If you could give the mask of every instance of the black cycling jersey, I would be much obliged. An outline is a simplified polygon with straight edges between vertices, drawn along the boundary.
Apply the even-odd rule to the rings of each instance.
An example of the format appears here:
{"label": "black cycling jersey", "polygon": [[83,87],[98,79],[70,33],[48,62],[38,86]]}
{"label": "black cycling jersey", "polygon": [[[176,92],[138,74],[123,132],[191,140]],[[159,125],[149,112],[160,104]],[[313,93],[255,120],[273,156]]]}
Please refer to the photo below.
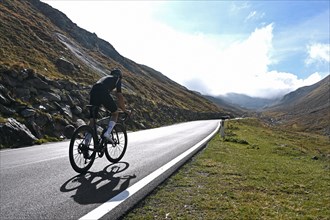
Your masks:
{"label": "black cycling jersey", "polygon": [[[111,75],[103,77],[94,84],[90,92],[90,104],[96,106],[100,106],[102,105],[107,109],[112,112],[116,112],[118,108],[116,104],[113,99],[109,93],[110,92],[116,88],[117,93],[121,93],[121,87],[122,83],[121,82],[121,78],[114,76]],[[93,113],[91,110],[90,115],[90,117],[93,117]],[[95,114],[97,115],[99,109],[96,109]]]}
{"label": "black cycling jersey", "polygon": [[114,76],[110,75],[111,76],[106,76],[99,79],[95,85],[102,85],[109,91],[111,91],[116,88],[116,91],[120,93],[122,92],[121,89],[121,84],[122,86],[121,79],[118,77]]}

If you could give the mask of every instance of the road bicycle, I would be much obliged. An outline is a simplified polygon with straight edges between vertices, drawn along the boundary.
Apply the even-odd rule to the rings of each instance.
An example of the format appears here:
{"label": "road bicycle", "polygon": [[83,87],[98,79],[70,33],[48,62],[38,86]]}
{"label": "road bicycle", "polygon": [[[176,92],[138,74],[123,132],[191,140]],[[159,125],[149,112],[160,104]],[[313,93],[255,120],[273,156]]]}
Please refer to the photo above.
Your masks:
{"label": "road bicycle", "polygon": [[105,153],[106,157],[110,162],[115,163],[119,162],[125,154],[127,146],[127,135],[125,122],[129,119],[129,114],[122,112],[119,113],[118,120],[111,133],[112,137],[112,141],[108,141],[103,135],[107,129],[107,123],[110,119],[111,116],[105,117],[97,121],[97,116],[96,114],[98,106],[88,105],[92,113],[92,117],[91,120],[93,120],[92,126],[88,125],[83,125],[77,128],[74,132],[71,138],[69,149],[69,157],[70,163],[72,167],[76,172],[81,173],[86,173],[91,167],[97,154],[101,159]]}

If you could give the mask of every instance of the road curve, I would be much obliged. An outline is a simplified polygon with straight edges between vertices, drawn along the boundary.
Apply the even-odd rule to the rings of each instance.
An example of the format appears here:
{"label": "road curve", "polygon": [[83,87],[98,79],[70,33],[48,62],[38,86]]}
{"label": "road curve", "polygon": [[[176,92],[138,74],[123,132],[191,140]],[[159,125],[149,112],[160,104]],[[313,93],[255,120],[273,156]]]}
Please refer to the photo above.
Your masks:
{"label": "road curve", "polygon": [[[97,159],[90,170],[86,175],[79,175],[72,170],[68,159],[68,141],[18,149],[0,151],[0,213],[1,219],[96,219],[115,219],[124,213],[172,173],[190,157],[215,134],[219,127],[219,120],[207,120],[182,123],[165,127],[129,133],[128,138],[128,150],[120,163],[110,164],[105,157]],[[170,161],[175,161],[174,165],[168,165]]]}

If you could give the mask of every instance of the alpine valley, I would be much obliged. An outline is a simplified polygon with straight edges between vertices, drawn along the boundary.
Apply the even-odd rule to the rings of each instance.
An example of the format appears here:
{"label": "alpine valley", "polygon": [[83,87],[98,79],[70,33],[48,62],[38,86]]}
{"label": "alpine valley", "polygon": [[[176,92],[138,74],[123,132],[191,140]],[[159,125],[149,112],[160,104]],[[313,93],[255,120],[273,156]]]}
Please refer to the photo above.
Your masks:
{"label": "alpine valley", "polygon": [[[92,84],[115,68],[121,69],[124,75],[123,90],[128,108],[133,110],[133,118],[128,124],[128,130],[136,130],[157,127],[190,120],[213,119],[227,117],[257,116],[275,125],[288,127],[302,131],[316,132],[325,135],[329,135],[330,103],[329,76],[317,84],[299,89],[286,95],[275,103],[268,100],[266,104],[271,107],[263,108],[265,100],[258,100],[254,98],[247,103],[259,102],[249,106],[240,105],[222,97],[207,97],[195,91],[190,90],[170,79],[158,71],[122,56],[110,43],[79,27],[61,12],[38,0],[1,0],[0,6],[0,148],[17,147],[70,138],[73,129],[87,122],[88,112],[89,92]],[[100,116],[108,114],[104,110]]]}

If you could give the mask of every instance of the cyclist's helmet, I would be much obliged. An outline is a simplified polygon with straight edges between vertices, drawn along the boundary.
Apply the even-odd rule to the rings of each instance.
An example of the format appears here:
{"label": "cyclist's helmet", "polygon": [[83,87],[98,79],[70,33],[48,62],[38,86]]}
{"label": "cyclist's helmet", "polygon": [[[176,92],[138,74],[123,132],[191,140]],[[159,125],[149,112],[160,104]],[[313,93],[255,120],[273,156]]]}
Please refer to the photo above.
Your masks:
{"label": "cyclist's helmet", "polygon": [[121,78],[122,78],[122,73],[119,69],[116,69],[112,70],[110,74],[116,77]]}

